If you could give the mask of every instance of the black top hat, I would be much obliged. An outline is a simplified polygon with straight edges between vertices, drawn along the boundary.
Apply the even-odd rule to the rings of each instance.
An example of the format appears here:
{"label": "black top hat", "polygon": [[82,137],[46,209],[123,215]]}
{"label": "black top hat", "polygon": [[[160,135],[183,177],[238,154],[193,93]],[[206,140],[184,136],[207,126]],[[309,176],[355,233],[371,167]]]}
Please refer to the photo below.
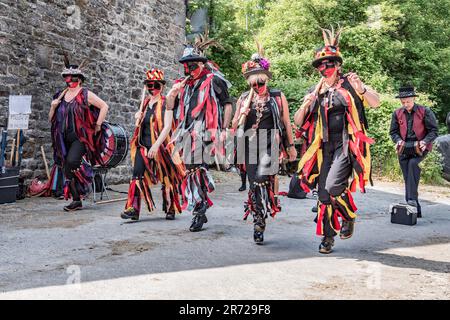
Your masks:
{"label": "black top hat", "polygon": [[191,62],[201,62],[206,63],[208,60],[204,55],[203,51],[202,53],[198,48],[188,45],[185,49],[182,57],[179,61],[180,63]]}
{"label": "black top hat", "polygon": [[405,86],[399,88],[399,94],[395,97],[398,98],[403,98],[414,97],[418,97],[418,96],[415,92],[415,88],[412,86]]}

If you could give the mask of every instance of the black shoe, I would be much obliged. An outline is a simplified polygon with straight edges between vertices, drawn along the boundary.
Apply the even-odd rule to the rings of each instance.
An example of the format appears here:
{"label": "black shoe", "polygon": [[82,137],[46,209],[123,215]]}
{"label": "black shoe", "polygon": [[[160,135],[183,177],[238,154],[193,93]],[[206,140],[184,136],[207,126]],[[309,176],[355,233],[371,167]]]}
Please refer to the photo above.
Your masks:
{"label": "black shoe", "polygon": [[266,225],[264,217],[258,216],[256,216],[254,222],[254,240],[256,244],[262,244],[264,240],[263,234],[265,230]]}
{"label": "black shoe", "polygon": [[340,232],[340,239],[344,240],[352,237],[354,230],[354,221],[342,221],[342,224]]}
{"label": "black shoe", "polygon": [[166,220],[175,220],[175,213],[173,212],[170,212],[166,213]]}
{"label": "black shoe", "polygon": [[407,203],[408,205],[416,208],[418,207],[417,204],[418,203],[414,200],[408,200]]}
{"label": "black shoe", "polygon": [[312,207],[311,211],[315,213],[319,212],[318,211],[318,206],[316,205]]}
{"label": "black shoe", "polygon": [[81,210],[82,208],[82,202],[80,201],[72,201],[68,206],[64,206],[64,211],[72,211]]}
{"label": "black shoe", "polygon": [[334,241],[333,237],[324,237],[319,247],[319,252],[323,254],[329,254],[333,251],[332,248],[334,245]]}
{"label": "black shoe", "polygon": [[197,213],[192,220],[192,223],[189,230],[192,232],[197,232],[202,230],[202,228],[203,224],[208,222],[206,215],[203,213]]}
{"label": "black shoe", "polygon": [[193,212],[194,215],[199,214],[205,214],[208,208],[208,206],[206,202],[201,202],[197,204],[194,209]]}
{"label": "black shoe", "polygon": [[264,241],[264,239],[263,232],[259,232],[255,230],[254,233],[254,242],[259,245],[262,245]]}
{"label": "black shoe", "polygon": [[133,207],[127,209],[121,214],[121,218],[124,219],[130,219],[134,221],[140,220],[139,219],[139,214]]}
{"label": "black shoe", "polygon": [[239,189],[240,193],[241,192],[246,190],[246,184],[242,184],[240,188]]}

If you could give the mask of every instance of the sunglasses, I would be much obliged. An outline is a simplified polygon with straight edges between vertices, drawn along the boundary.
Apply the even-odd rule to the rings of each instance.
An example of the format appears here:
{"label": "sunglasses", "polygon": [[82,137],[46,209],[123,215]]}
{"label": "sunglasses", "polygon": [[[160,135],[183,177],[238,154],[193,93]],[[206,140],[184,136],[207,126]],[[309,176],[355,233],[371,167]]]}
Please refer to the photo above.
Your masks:
{"label": "sunglasses", "polygon": [[77,76],[66,75],[68,76],[64,76],[65,82],[77,82],[81,79]]}
{"label": "sunglasses", "polygon": [[197,63],[193,62],[188,62],[184,64],[186,70],[191,72],[197,69],[200,66]]}
{"label": "sunglasses", "polygon": [[333,68],[337,65],[333,62],[324,62],[320,64],[317,69],[320,71],[323,70]]}
{"label": "sunglasses", "polygon": [[158,82],[150,82],[146,84],[147,88],[151,90],[155,89],[157,90],[161,89],[161,84]]}

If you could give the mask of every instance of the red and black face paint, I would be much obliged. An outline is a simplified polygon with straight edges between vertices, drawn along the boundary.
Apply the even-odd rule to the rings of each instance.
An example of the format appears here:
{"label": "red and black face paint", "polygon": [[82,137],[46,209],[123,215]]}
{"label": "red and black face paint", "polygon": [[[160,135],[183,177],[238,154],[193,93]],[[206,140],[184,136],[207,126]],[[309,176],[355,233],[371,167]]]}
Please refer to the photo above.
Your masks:
{"label": "red and black face paint", "polygon": [[201,68],[199,67],[198,63],[194,62],[188,62],[183,64],[184,66],[184,72],[186,76],[190,75],[191,77],[195,79],[199,76],[201,72]]}
{"label": "red and black face paint", "polygon": [[151,95],[156,95],[160,93],[161,92],[162,84],[156,81],[150,81],[152,82],[147,82],[146,85],[148,90]]}
{"label": "red and black face paint", "polygon": [[69,75],[64,76],[64,77],[66,84],[69,88],[75,88],[79,85],[79,81],[81,79],[77,76]]}
{"label": "red and black face paint", "polygon": [[332,61],[323,61],[317,68],[318,70],[324,78],[330,78],[336,72],[337,68],[336,63]]}
{"label": "red and black face paint", "polygon": [[258,95],[262,95],[266,93],[267,89],[267,85],[266,81],[259,79],[257,81],[252,83],[251,86]]}

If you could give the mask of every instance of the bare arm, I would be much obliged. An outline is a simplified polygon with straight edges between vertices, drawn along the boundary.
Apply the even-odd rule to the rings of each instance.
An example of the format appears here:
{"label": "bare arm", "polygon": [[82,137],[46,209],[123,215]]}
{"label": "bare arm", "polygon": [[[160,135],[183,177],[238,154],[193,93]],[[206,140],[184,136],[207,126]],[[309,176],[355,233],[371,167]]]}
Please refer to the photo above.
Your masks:
{"label": "bare arm", "polygon": [[289,110],[288,103],[286,98],[283,93],[282,96],[282,101],[283,113],[282,120],[286,129],[287,135],[288,140],[289,144],[293,144],[294,142],[292,130],[292,127],[289,115]]}
{"label": "bare arm", "polygon": [[236,108],[234,116],[232,122],[232,127],[235,131],[237,129],[239,120],[240,111],[241,101],[241,100],[240,97],[236,104]]}
{"label": "bare arm", "polygon": [[367,87],[366,88],[366,92],[362,95],[367,102],[370,107],[375,108],[379,107],[380,103],[380,99],[379,95],[374,89]]}
{"label": "bare arm", "polygon": [[100,110],[96,125],[99,126],[105,121],[107,113],[109,108],[105,101],[101,99],[95,94],[90,91],[88,91],[88,104],[94,106]]}
{"label": "bare arm", "polygon": [[224,116],[223,129],[227,129],[229,126],[231,121],[232,113],[232,104],[230,103],[226,103],[224,107]]}
{"label": "bare arm", "polygon": [[148,153],[148,157],[150,158],[154,158],[157,154],[160,147],[169,134],[172,127],[173,115],[173,110],[167,110],[166,108],[164,119],[164,127],[160,134],[158,138],[151,148]]}
{"label": "bare arm", "polygon": [[163,142],[167,137],[169,134],[172,127],[173,115],[173,110],[167,110],[165,111],[164,122],[164,127],[155,143],[156,148],[159,148]]}
{"label": "bare arm", "polygon": [[302,104],[302,105],[296,112],[294,116],[294,122],[298,127],[302,126],[307,112],[307,109],[311,103],[310,102],[306,105]]}
{"label": "bare arm", "polygon": [[288,151],[289,157],[289,161],[293,161],[295,160],[297,156],[297,152],[294,146],[294,141],[293,136],[292,127],[289,114],[289,110],[288,103],[286,98],[283,93],[282,96],[282,105],[283,111],[282,120],[286,129],[286,132],[289,145],[290,145],[287,151]]}
{"label": "bare arm", "polygon": [[173,84],[173,85],[169,92],[166,96],[166,108],[170,110],[173,110],[174,108],[175,100],[176,98],[179,94],[181,90],[185,85],[187,81],[188,81],[190,77],[188,75],[183,81]]}
{"label": "bare arm", "polygon": [[350,84],[357,93],[359,95],[366,101],[369,106],[373,108],[377,108],[380,104],[380,100],[379,96],[377,92],[371,88],[365,85],[356,73],[351,72],[347,74],[347,78]]}

